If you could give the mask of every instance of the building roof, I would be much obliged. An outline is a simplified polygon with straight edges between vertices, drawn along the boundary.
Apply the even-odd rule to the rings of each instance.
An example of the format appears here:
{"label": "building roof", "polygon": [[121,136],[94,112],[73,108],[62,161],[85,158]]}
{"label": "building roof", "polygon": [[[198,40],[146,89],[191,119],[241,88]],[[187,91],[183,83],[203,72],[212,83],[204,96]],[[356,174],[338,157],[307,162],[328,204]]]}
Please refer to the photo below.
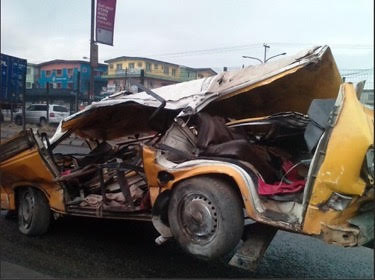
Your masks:
{"label": "building roof", "polygon": [[[88,61],[78,60],[67,60],[59,59],[55,59],[53,60],[44,62],[37,64],[39,67],[51,64],[60,63],[74,63],[85,64],[89,64],[89,62]],[[97,64],[100,66],[107,66],[107,64],[99,63]]]}
{"label": "building roof", "polygon": [[0,53],[1,56],[5,56],[14,58],[22,60],[28,60],[23,58],[22,58],[10,55],[4,53]]}
{"label": "building roof", "polygon": [[111,59],[104,61],[105,63],[109,63],[124,60],[145,60],[158,63],[163,63],[175,66],[180,66],[180,65],[164,61],[149,58],[141,57],[136,57],[126,56],[123,56],[119,57]]}
{"label": "building roof", "polygon": [[206,71],[210,72],[214,75],[218,74],[217,73],[217,72],[210,68],[193,68],[196,70],[200,72]]}

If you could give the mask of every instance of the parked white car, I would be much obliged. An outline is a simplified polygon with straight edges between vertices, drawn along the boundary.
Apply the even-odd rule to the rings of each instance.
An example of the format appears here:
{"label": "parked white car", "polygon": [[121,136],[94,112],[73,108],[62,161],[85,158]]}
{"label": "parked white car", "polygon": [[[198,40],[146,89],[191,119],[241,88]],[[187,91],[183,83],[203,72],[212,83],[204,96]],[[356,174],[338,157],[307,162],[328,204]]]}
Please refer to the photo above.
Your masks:
{"label": "parked white car", "polygon": [[[30,123],[42,125],[46,124],[48,119],[47,116],[47,104],[31,104],[25,111],[25,115],[26,123]],[[56,104],[49,104],[49,123],[59,123],[63,119],[70,115],[69,109],[63,106]],[[14,119],[16,124],[21,125],[23,124],[22,117],[22,112],[20,112],[15,115]]]}

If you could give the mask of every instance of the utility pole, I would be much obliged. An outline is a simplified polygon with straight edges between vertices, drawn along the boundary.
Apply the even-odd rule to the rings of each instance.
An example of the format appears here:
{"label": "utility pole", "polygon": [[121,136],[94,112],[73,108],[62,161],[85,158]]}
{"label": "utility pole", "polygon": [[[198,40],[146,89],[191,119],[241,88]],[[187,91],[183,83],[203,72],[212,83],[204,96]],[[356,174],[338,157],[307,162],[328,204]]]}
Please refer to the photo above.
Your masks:
{"label": "utility pole", "polygon": [[267,58],[266,60],[267,52],[267,48],[270,48],[270,46],[265,43],[263,44],[264,50],[264,58],[263,63],[266,63]]}
{"label": "utility pole", "polygon": [[78,106],[80,91],[80,71],[78,71],[77,74],[77,87],[75,99],[75,112],[78,112],[78,108],[79,110]]}
{"label": "utility pole", "polygon": [[26,91],[24,88],[24,91],[22,101],[22,119],[23,131],[27,130],[26,129],[26,116],[25,112],[26,100]]}
{"label": "utility pole", "polygon": [[268,58],[267,57],[267,49],[271,47],[265,43],[263,44],[264,50],[264,58],[262,61],[260,58],[249,56],[241,56],[244,58],[248,58],[253,59],[258,61],[262,64],[266,63],[271,59],[278,56],[285,55],[286,55],[286,52],[275,55]]}
{"label": "utility pole", "polygon": [[23,130],[25,133],[26,127],[26,113],[25,109],[26,103],[26,73],[23,78],[23,88],[22,105],[22,120]]}
{"label": "utility pole", "polygon": [[[90,73],[89,92],[89,100],[93,100],[94,92],[94,67],[95,59],[94,57],[96,52],[96,58],[97,56],[97,45],[95,44],[94,37],[94,27],[95,7],[95,0],[91,0],[91,23],[90,42]],[[95,49],[96,47],[96,51],[95,53]]]}
{"label": "utility pole", "polygon": [[51,83],[47,82],[46,87],[46,95],[47,111],[47,123],[49,123],[49,94],[50,84]]}
{"label": "utility pole", "polygon": [[0,145],[1,143],[1,136],[2,138],[1,133],[1,124],[4,120],[4,116],[3,118],[1,107],[2,109],[1,102],[0,105]]}

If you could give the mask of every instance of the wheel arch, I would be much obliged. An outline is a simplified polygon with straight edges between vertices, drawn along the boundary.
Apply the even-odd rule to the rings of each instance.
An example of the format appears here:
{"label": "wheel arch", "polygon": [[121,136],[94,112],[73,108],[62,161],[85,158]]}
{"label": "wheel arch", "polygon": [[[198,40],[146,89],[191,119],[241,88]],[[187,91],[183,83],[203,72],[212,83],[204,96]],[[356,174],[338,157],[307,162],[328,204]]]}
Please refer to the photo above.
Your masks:
{"label": "wheel arch", "polygon": [[233,187],[239,195],[248,216],[254,219],[257,217],[256,205],[254,205],[255,201],[254,196],[252,193],[255,189],[256,184],[253,174],[247,174],[243,169],[232,167],[234,166],[223,164],[215,165],[208,163],[207,165],[201,166],[196,166],[187,170],[174,172],[170,173],[174,175],[174,180],[169,183],[166,189],[172,190],[180,183],[185,180],[196,177],[201,176],[212,176],[223,179]]}
{"label": "wheel arch", "polygon": [[[171,184],[170,188],[163,190],[157,197],[152,208],[153,221],[154,225],[160,233],[165,232],[165,227],[169,227],[169,224],[166,218],[166,215],[168,211],[169,205],[169,201],[173,191],[177,186],[186,181],[190,180],[194,178],[205,177],[218,178],[225,181],[229,185],[233,188],[240,199],[242,208],[246,208],[242,194],[239,187],[234,178],[227,174],[219,173],[202,173],[204,174],[199,174],[189,177],[183,177],[176,180]],[[167,236],[166,232],[163,236]]]}
{"label": "wheel arch", "polygon": [[232,187],[236,192],[240,199],[242,204],[242,207],[245,208],[245,205],[244,198],[239,185],[233,177],[228,174],[220,173],[211,173],[210,172],[206,173],[198,174],[192,177],[184,178],[174,182],[172,186],[171,191],[183,182],[194,178],[207,177],[209,177],[222,180]]}
{"label": "wheel arch", "polygon": [[44,196],[49,205],[50,205],[50,195],[41,187],[39,185],[28,182],[20,182],[18,183],[13,185],[12,188],[14,194],[13,197],[13,201],[11,202],[11,206],[13,202],[14,207],[15,208],[11,210],[17,210],[18,208],[18,197],[21,190],[25,188],[32,188],[37,190],[41,192]]}

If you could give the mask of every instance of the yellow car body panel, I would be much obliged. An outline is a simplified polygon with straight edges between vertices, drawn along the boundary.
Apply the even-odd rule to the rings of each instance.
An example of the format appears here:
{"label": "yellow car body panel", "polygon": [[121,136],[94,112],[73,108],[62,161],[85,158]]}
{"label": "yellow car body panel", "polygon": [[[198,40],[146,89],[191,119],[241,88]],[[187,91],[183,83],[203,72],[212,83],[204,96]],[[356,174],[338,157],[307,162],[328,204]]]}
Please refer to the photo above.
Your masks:
{"label": "yellow car body panel", "polygon": [[147,178],[149,178],[148,183],[151,195],[151,203],[153,205],[158,195],[163,191],[172,189],[179,181],[197,176],[204,175],[220,174],[231,177],[235,182],[241,194],[247,214],[251,217],[255,219],[257,216],[256,212],[252,203],[252,197],[243,178],[239,173],[225,165],[197,166],[175,170],[166,170],[173,175],[174,179],[163,185],[157,180],[157,174],[161,171],[165,171],[165,168],[163,168],[155,162],[156,152],[149,147],[145,146],[143,150],[144,166]]}
{"label": "yellow car body panel", "polygon": [[[306,114],[313,100],[335,98],[340,87],[340,95],[338,101],[342,101],[336,123],[326,129],[327,141],[325,149],[317,151],[324,154],[321,161],[317,161],[315,174],[309,174],[314,178],[306,188],[305,201],[296,208],[299,216],[291,222],[280,219],[280,216],[265,216],[262,202],[257,193],[256,180],[251,182],[236,165],[223,161],[207,161],[203,164],[182,164],[177,168],[170,167],[158,161],[158,150],[140,143],[142,147],[143,165],[150,194],[151,206],[155,206],[158,197],[164,190],[172,190],[179,182],[197,176],[219,174],[231,179],[241,195],[247,216],[255,220],[289,230],[307,234],[320,235],[325,227],[349,227],[349,220],[359,214],[359,209],[363,203],[374,199],[373,187],[370,191],[360,173],[366,153],[374,142],[373,111],[363,106],[359,101],[353,85],[345,83],[340,86],[341,78],[329,48],[326,48],[321,57],[316,57],[316,61],[300,64],[299,60],[289,62],[272,76],[266,75],[269,64],[263,65],[264,77],[250,79],[246,86],[241,82],[251,69],[239,71],[233,74],[225,73],[217,77],[215,83],[210,84],[210,90],[220,97],[210,103],[201,103],[202,108],[196,105],[188,86],[179,85],[186,95],[175,101],[177,110],[192,105],[202,112],[234,119],[226,125],[234,125],[257,120],[263,120],[275,113],[292,111]],[[150,133],[149,120],[157,107],[150,106],[148,98],[131,99],[128,94],[117,99],[113,98],[96,103],[62,122],[57,131],[52,145],[72,133],[87,139],[108,141],[114,139],[144,132]],[[64,186],[55,181],[58,174],[57,167],[47,159],[48,153],[43,153],[42,145],[35,145],[31,148],[23,151],[0,163],[0,188],[2,209],[16,210],[15,188],[27,186],[33,186],[43,191],[49,201],[50,208],[59,213],[68,213],[64,201],[68,202],[69,194],[64,193]],[[350,205],[341,211],[324,207],[334,192],[352,197]],[[172,175],[171,179],[160,183],[158,174],[162,171],[166,171]],[[170,86],[160,90],[166,100],[174,94]],[[211,91],[204,92],[198,91],[196,96],[203,96]],[[161,112],[161,116],[168,115],[166,110]]]}
{"label": "yellow car body panel", "polygon": [[[365,108],[358,100],[354,86],[348,83],[344,83],[340,89],[343,95],[343,103],[340,114],[330,136],[324,160],[320,168],[316,178],[306,214],[303,231],[310,234],[320,234],[322,223],[329,225],[337,225],[346,223],[348,219],[354,216],[363,199],[353,199],[350,206],[343,211],[323,210],[320,206],[326,202],[334,192],[355,197],[363,195],[366,187],[366,182],[360,176],[362,166],[367,150],[374,144],[373,111]],[[373,199],[373,195],[367,198]]]}
{"label": "yellow car body panel", "polygon": [[14,190],[19,187],[32,186],[37,188],[44,192],[49,202],[51,208],[59,212],[65,212],[63,189],[54,180],[53,175],[41,157],[37,147],[33,147],[14,156],[7,160],[0,163],[1,177],[1,186],[2,190],[1,195],[1,201],[2,207],[12,210],[16,209],[15,200],[15,195]]}

